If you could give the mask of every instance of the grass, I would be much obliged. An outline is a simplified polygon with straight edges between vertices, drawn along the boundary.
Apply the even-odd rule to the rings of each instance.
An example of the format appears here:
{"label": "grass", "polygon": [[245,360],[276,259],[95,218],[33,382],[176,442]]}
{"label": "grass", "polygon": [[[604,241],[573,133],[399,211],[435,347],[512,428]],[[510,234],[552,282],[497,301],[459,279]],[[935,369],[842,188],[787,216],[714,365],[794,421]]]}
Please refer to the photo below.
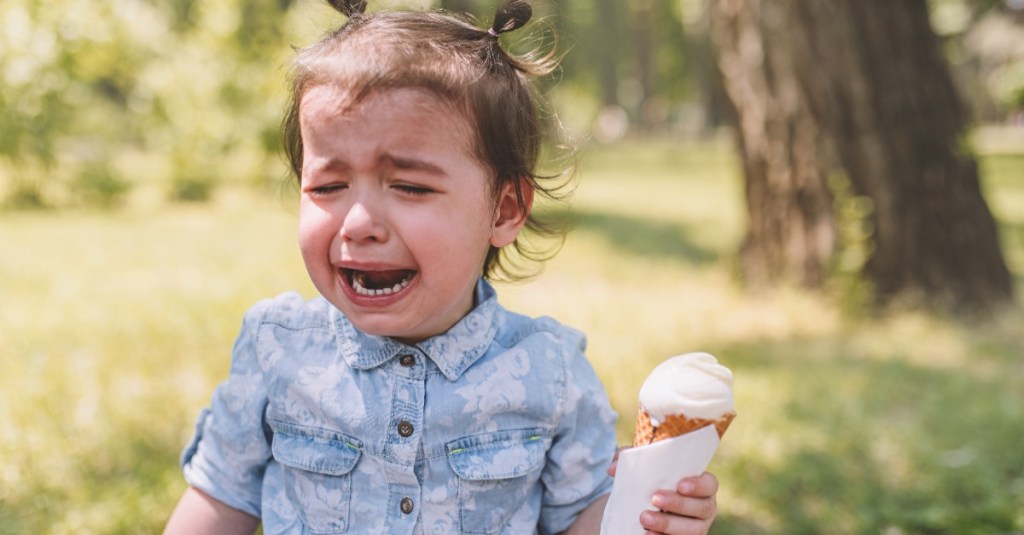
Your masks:
{"label": "grass", "polygon": [[[1024,534],[1024,312],[1018,306],[983,324],[967,326],[921,312],[895,312],[879,318],[850,307],[840,294],[813,295],[790,289],[747,295],[734,279],[734,254],[742,233],[742,186],[737,165],[727,147],[621,144],[582,155],[582,182],[575,201],[577,229],[536,281],[499,287],[505,305],[531,314],[549,314],[588,333],[591,358],[621,416],[618,430],[623,443],[631,436],[638,386],[655,363],[678,352],[712,351],[735,372],[738,415],[711,466],[722,482],[715,534]],[[0,533],[157,533],[185,486],[175,461],[198,412],[227,371],[229,350],[244,310],[257,299],[293,288],[312,296],[295,244],[295,210],[279,198],[232,188],[205,207],[134,203],[114,215],[85,212],[0,213],[0,422]],[[986,156],[982,167],[992,210],[1000,218],[1007,257],[1024,293],[1024,157]]]}

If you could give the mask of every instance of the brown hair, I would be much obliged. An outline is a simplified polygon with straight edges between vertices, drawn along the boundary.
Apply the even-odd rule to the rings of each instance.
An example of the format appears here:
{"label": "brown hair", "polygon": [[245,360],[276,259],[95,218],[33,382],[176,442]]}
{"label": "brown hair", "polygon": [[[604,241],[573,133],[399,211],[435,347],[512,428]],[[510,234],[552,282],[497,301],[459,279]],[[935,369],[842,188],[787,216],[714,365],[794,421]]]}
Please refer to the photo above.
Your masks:
{"label": "brown hair", "polygon": [[[444,12],[408,11],[364,14],[365,0],[328,0],[350,19],[316,44],[298,51],[291,75],[291,100],[283,122],[283,139],[289,164],[297,179],[301,180],[303,149],[299,120],[299,105],[308,88],[324,84],[344,84],[355,102],[376,91],[414,87],[428,90],[460,109],[476,132],[476,155],[493,173],[492,191],[497,195],[508,183],[514,187],[520,207],[526,212],[522,183],[548,198],[560,199],[564,182],[548,184],[555,177],[535,174],[544,131],[540,115],[542,101],[530,79],[551,73],[556,63],[551,55],[511,55],[498,44],[498,34],[520,28],[531,18],[531,7],[523,0],[505,1],[499,8],[491,30],[480,30],[465,17]],[[517,280],[533,275],[518,260],[539,261],[550,257],[558,247],[541,247],[518,238],[512,245],[519,257],[511,258],[508,253],[492,246],[484,262],[483,275],[491,279]],[[562,229],[530,212],[526,225],[527,230],[543,237],[562,236]]]}

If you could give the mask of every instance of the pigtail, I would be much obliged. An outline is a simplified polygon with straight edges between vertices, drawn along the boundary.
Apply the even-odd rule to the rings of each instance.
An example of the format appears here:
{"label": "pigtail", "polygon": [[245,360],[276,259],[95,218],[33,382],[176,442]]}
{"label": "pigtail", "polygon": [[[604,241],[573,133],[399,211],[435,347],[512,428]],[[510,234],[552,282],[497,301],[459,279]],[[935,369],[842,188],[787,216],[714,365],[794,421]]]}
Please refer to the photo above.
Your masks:
{"label": "pigtail", "polygon": [[327,0],[330,5],[350,19],[352,16],[364,13],[367,6],[367,0]]}
{"label": "pigtail", "polygon": [[525,0],[503,0],[499,6],[495,15],[493,24],[487,33],[495,38],[502,33],[516,30],[522,27],[529,21],[532,16],[532,6]]}

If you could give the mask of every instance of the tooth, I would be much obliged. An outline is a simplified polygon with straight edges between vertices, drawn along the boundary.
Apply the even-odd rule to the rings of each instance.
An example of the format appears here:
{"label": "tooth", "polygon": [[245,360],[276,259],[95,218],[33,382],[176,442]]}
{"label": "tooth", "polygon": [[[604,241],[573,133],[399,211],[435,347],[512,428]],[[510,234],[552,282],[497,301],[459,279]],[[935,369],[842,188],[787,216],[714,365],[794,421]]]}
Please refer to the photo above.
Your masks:
{"label": "tooth", "polygon": [[360,295],[371,296],[391,295],[400,291],[410,285],[414,274],[407,275],[404,279],[390,287],[386,288],[371,288],[367,287],[367,278],[365,273],[354,273],[351,278],[351,284],[356,293]]}
{"label": "tooth", "polygon": [[353,279],[353,287],[359,295],[373,295],[373,290],[365,287],[364,283],[365,279],[361,277],[358,279]]}

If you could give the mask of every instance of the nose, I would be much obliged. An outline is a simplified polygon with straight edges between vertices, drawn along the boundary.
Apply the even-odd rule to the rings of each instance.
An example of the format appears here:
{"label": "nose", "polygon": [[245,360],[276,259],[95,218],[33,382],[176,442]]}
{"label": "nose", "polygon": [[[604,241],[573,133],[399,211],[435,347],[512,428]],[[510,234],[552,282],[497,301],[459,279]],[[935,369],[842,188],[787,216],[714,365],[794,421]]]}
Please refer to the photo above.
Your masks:
{"label": "nose", "polygon": [[364,198],[353,202],[345,216],[340,231],[341,237],[347,241],[362,242],[366,241],[381,242],[387,240],[387,229],[381,208],[373,200]]}

